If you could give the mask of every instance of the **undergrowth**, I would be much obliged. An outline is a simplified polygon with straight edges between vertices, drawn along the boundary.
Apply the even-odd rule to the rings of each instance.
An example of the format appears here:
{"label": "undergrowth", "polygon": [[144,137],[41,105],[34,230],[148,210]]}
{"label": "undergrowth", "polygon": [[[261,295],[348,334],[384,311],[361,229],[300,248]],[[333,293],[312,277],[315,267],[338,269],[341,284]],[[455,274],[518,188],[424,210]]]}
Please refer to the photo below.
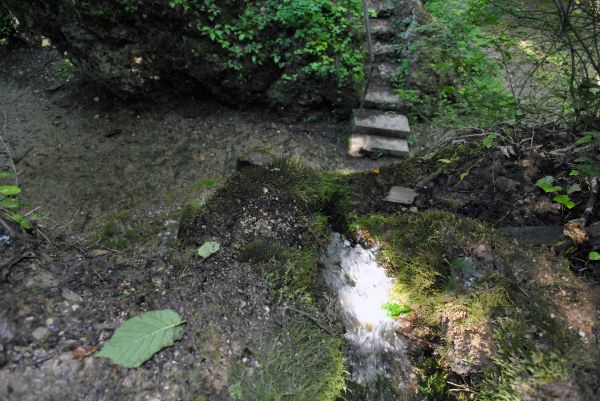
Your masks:
{"label": "undergrowth", "polygon": [[[323,0],[245,1],[237,7],[238,17],[232,21],[231,10],[213,0],[171,0],[168,5],[179,12],[192,16],[196,28],[200,33],[216,43],[229,54],[228,67],[236,71],[241,71],[244,64],[249,62],[259,65],[269,65],[274,64],[285,71],[284,80],[295,81],[302,73],[321,80],[332,80],[339,88],[356,85],[363,80],[363,58],[362,47],[357,45],[357,40],[360,36],[360,0]],[[270,39],[268,33],[273,30],[279,31],[283,34]],[[249,79],[240,75],[240,79]]]}
{"label": "undergrowth", "polygon": [[500,121],[514,119],[516,102],[504,85],[502,77],[503,73],[499,63],[488,55],[494,46],[494,42],[481,28],[483,17],[477,0],[432,0],[424,4],[430,18],[415,29],[416,38],[408,51],[418,54],[418,65],[406,66],[394,80],[397,92],[401,98],[415,109],[415,117],[429,119],[438,125],[455,127],[479,127],[490,126]]}

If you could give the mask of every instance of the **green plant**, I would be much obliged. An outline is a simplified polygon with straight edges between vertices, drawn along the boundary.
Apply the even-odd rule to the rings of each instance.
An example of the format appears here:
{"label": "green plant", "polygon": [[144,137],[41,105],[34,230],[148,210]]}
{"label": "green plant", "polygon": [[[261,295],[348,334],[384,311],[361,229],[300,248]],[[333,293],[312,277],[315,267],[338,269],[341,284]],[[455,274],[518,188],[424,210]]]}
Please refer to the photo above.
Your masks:
{"label": "green plant", "polygon": [[[553,197],[552,200],[564,206],[569,209],[575,208],[576,203],[572,201],[569,195],[581,191],[581,186],[578,184],[572,184],[567,190],[567,194],[560,194]],[[541,189],[546,193],[555,193],[563,190],[562,186],[554,185],[556,179],[551,176],[547,176],[538,180],[535,185]]]}
{"label": "green plant", "polygon": [[[237,19],[232,22],[228,11],[215,0],[171,0],[168,4],[172,8],[193,17],[197,31],[217,44],[229,54],[228,67],[235,71],[242,71],[242,66],[249,63],[259,65],[274,65],[285,71],[284,78],[290,81],[297,80],[299,73],[306,74],[320,80],[332,80],[338,88],[357,85],[363,79],[363,59],[362,48],[356,45],[360,33],[357,22],[361,16],[360,0],[319,0],[249,1],[243,2]],[[266,39],[266,32],[273,29],[288,33],[269,40]],[[248,79],[240,75],[239,79]]]}
{"label": "green plant", "polygon": [[0,181],[10,179],[14,179],[16,184],[4,185],[0,185],[0,215],[4,215],[11,220],[19,224],[24,229],[29,231],[32,227],[30,221],[25,217],[17,212],[22,208],[22,206],[18,199],[18,195],[22,192],[21,188],[16,183],[16,175],[13,171],[1,170],[0,173]]}
{"label": "green plant", "polygon": [[420,62],[409,67],[409,74],[404,66],[393,81],[401,98],[414,106],[418,117],[432,118],[435,123],[447,126],[491,126],[501,121],[514,119],[516,107],[515,99],[504,86],[502,70],[498,62],[488,56],[488,49],[494,46],[493,40],[481,27],[483,17],[478,0],[432,0],[424,4],[430,19],[416,27],[416,38],[409,50]]}
{"label": "green plant", "polygon": [[5,11],[0,5],[0,46],[6,46],[9,42],[10,37],[15,33],[14,21],[7,11]]}
{"label": "green plant", "polygon": [[392,302],[387,302],[382,305],[382,309],[384,309],[389,317],[397,317],[401,315],[410,313],[411,309],[410,307],[406,305],[402,305]]}

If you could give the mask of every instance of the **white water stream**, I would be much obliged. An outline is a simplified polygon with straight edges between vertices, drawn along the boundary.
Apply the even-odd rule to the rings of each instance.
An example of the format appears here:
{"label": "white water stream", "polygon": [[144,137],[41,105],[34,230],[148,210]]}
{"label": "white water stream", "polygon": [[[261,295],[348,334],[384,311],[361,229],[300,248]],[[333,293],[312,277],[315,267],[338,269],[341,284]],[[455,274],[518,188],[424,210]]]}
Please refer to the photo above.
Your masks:
{"label": "white water stream", "polygon": [[346,329],[345,337],[351,348],[350,353],[347,357],[352,381],[364,387],[368,387],[383,379],[393,385],[397,393],[407,395],[401,399],[412,399],[415,393],[409,387],[411,368],[404,339],[394,329],[394,320],[387,315],[382,305],[388,301],[393,282],[392,278],[388,277],[384,269],[377,264],[373,250],[366,249],[359,245],[353,246],[339,234],[335,233],[328,248],[325,263],[324,278],[329,289],[337,296],[339,313]]}

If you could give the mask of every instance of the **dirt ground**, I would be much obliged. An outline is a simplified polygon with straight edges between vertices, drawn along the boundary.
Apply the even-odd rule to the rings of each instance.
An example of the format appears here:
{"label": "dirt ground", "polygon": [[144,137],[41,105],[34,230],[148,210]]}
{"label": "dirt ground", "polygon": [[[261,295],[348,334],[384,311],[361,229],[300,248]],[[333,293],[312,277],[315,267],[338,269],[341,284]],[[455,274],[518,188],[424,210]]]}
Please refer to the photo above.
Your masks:
{"label": "dirt ground", "polygon": [[[391,160],[352,159],[345,154],[349,125],[348,121],[310,122],[316,116],[307,116],[306,121],[289,121],[259,106],[252,110],[243,111],[220,105],[212,99],[154,93],[151,99],[126,100],[107,98],[100,89],[87,86],[74,77],[60,55],[50,50],[20,49],[0,56],[0,117],[4,126],[2,134],[8,144],[19,171],[24,201],[47,219],[45,226],[60,226],[60,232],[68,232],[92,240],[112,216],[120,212],[135,210],[137,218],[151,218],[165,225],[164,232],[173,231],[170,221],[176,218],[182,205],[191,199],[204,200],[224,178],[235,170],[239,156],[271,158],[296,158],[313,167],[334,171],[354,170],[375,167]],[[8,163],[2,154],[0,162]]]}

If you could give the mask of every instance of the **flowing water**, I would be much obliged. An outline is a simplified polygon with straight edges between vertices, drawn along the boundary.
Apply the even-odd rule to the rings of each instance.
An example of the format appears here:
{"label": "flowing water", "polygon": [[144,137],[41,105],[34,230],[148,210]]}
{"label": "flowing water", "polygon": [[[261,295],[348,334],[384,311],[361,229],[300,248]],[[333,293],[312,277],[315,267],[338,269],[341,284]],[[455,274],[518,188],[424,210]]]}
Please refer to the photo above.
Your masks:
{"label": "flowing water", "polygon": [[[347,359],[351,376],[351,381],[363,389],[362,400],[405,400],[414,399],[414,390],[411,390],[410,381],[411,367],[407,353],[407,346],[402,336],[395,331],[393,319],[387,315],[382,305],[388,301],[393,281],[377,263],[374,252],[378,249],[366,249],[359,245],[353,246],[339,234],[335,233],[327,250],[324,275],[327,286],[337,297],[339,313],[346,329],[345,337],[350,347]],[[382,394],[380,387],[383,382],[385,387],[394,389],[391,393]]]}

